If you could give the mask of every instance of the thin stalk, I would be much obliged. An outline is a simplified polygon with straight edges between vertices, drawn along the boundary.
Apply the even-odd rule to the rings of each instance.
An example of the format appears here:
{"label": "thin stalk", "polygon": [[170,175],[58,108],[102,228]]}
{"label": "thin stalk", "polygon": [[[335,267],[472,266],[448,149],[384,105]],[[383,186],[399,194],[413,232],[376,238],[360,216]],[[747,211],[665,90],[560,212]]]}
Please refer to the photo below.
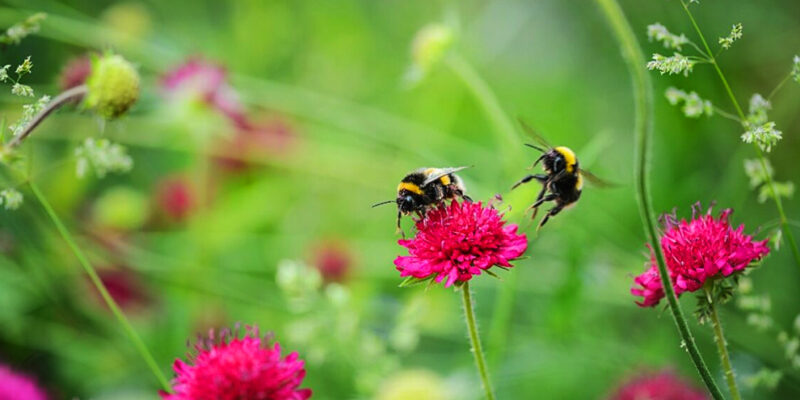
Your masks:
{"label": "thin stalk", "polygon": [[499,148],[512,152],[512,157],[505,157],[508,167],[521,157],[522,142],[516,132],[513,122],[504,111],[497,97],[487,83],[466,59],[456,53],[452,53],[445,58],[445,63],[462,81],[469,90],[473,97],[478,101],[494,127]]}
{"label": "thin stalk", "polygon": [[771,101],[771,100],[777,93],[792,77],[792,71],[790,71],[779,83],[770,93],[767,98],[767,101]]}
{"label": "thin stalk", "polygon": [[477,325],[475,319],[474,310],[469,287],[469,282],[465,282],[461,288],[464,311],[466,319],[468,331],[471,343],[471,350],[474,356],[476,364],[485,394],[487,400],[494,400],[495,398],[489,377],[486,363],[479,336]]}
{"label": "thin stalk", "polygon": [[[778,194],[771,176],[765,173],[766,184],[769,188],[779,214],[783,232],[791,249],[796,265],[800,268],[800,253],[784,211],[781,198]],[[745,123],[746,119],[745,115],[728,82],[717,62],[715,58],[710,59],[740,119],[740,123],[744,129],[748,129]],[[684,0],[680,0],[682,5],[702,43],[710,54],[710,48],[696,21]],[[766,159],[763,152],[757,143],[753,143],[757,155],[763,170],[767,171]]]}
{"label": "thin stalk", "polygon": [[712,299],[710,289],[708,288],[704,288],[706,295],[709,299],[709,303],[711,311],[711,321],[715,336],[715,340],[723,368],[725,377],[733,400],[741,400],[741,396],[738,389],[729,355],[727,348],[727,344],[720,321],[716,304]]}
{"label": "thin stalk", "polygon": [[676,296],[667,268],[657,232],[648,186],[648,162],[649,142],[653,129],[653,103],[652,86],[645,68],[646,62],[630,25],[616,0],[596,0],[613,31],[621,49],[633,82],[635,109],[635,120],[634,133],[636,141],[636,151],[634,172],[638,205],[648,240],[655,254],[661,282],[674,320],[682,340],[682,345],[687,351],[703,381],[714,399],[720,400],[724,398],[701,355]]}
{"label": "thin stalk", "polygon": [[62,222],[52,207],[38,187],[33,181],[29,180],[28,183],[31,190],[34,195],[43,207],[58,231],[80,263],[96,288],[100,293],[105,302],[117,319],[119,323],[156,378],[164,389],[168,391],[171,389],[168,381],[151,354],[115,301],[111,296],[97,273]]}
{"label": "thin stalk", "polygon": [[82,98],[87,92],[87,88],[84,84],[70,89],[63,92],[50,101],[39,113],[35,115],[31,121],[18,136],[14,137],[8,144],[7,148],[12,148],[18,146],[25,138],[29,136],[36,127],[50,114],[65,104],[71,101]]}

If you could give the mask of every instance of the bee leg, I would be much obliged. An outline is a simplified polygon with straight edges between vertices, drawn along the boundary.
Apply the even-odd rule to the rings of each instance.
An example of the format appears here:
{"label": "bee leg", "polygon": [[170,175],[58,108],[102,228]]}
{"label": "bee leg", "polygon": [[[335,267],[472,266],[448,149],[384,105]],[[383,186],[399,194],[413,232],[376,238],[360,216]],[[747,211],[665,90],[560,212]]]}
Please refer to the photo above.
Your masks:
{"label": "bee leg", "polygon": [[464,200],[464,201],[472,203],[474,201],[469,196],[462,193],[461,196]]}
{"label": "bee leg", "polygon": [[535,179],[541,183],[544,184],[549,180],[549,176],[542,174],[532,174],[526,176],[512,186],[512,190],[521,185],[529,182],[534,179]]}
{"label": "bee leg", "polygon": [[[550,194],[546,196],[542,197],[545,190],[543,189],[539,197],[536,202],[532,204],[529,208],[534,210],[531,219],[535,219],[538,212],[538,208],[545,202],[554,200],[558,197],[554,194]],[[547,217],[545,215],[545,220]]]}
{"label": "bee leg", "polygon": [[563,205],[559,204],[549,210],[545,215],[537,227],[537,233],[542,226],[544,226],[551,216],[554,216],[558,214],[564,207]]}
{"label": "bee leg", "polygon": [[395,234],[400,233],[402,234],[403,238],[405,238],[405,234],[401,227],[401,222],[402,212],[398,211],[396,223],[396,230]]}

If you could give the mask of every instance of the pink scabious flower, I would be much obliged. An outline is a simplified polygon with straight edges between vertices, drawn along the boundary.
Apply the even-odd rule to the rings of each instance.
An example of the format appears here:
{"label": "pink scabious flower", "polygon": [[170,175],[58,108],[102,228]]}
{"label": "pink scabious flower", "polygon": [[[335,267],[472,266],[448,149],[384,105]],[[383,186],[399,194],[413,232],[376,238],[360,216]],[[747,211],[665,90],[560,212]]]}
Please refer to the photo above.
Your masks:
{"label": "pink scabious flower", "polygon": [[665,370],[657,373],[652,373],[640,375],[633,378],[624,383],[608,400],[704,400],[708,399],[704,392],[694,387],[686,382],[669,370]]}
{"label": "pink scabious flower", "polygon": [[[744,225],[735,229],[728,223],[732,210],[726,208],[716,220],[711,213],[711,207],[704,215],[699,215],[700,205],[696,204],[693,208],[693,216],[691,221],[681,220],[679,223],[673,214],[664,218],[665,231],[661,238],[661,245],[676,295],[701,289],[708,280],[720,277],[726,277],[743,270],[754,261],[757,261],[769,253],[766,240],[753,242],[752,237],[743,233]],[[664,295],[654,254],[651,248],[651,253],[647,271],[634,278],[634,286],[630,292],[635,296],[642,296],[642,301],[636,303],[642,307],[656,306]]]}
{"label": "pink scabious flower", "polygon": [[161,211],[171,219],[175,221],[182,221],[194,211],[197,199],[193,187],[187,178],[175,175],[164,179],[158,183],[156,193],[157,202]]}
{"label": "pink scabious flower", "polygon": [[354,261],[350,252],[344,243],[338,240],[330,239],[317,244],[314,251],[312,264],[318,269],[323,278],[326,283],[335,282],[344,282],[350,274],[353,267]]}
{"label": "pink scabious flower", "polygon": [[227,117],[237,126],[248,124],[244,107],[241,103],[238,95],[232,87],[227,83],[227,73],[226,68],[195,56],[182,64],[166,73],[161,82],[165,93],[169,97],[173,97],[185,95],[196,96],[201,100]]}
{"label": "pink scabious flower", "polygon": [[518,225],[506,224],[499,212],[493,208],[484,206],[480,203],[452,201],[449,206],[442,205],[429,211],[424,218],[416,221],[417,233],[412,240],[399,240],[398,243],[408,249],[410,256],[399,256],[393,261],[403,277],[411,276],[419,279],[434,278],[437,283],[446,279],[445,287],[468,281],[474,276],[496,265],[507,268],[513,267],[509,262],[521,256],[527,250],[527,237],[523,234],[517,234]]}
{"label": "pink scabious flower", "polygon": [[160,392],[162,399],[169,400],[304,400],[310,398],[312,393],[310,389],[299,389],[305,374],[304,363],[295,352],[281,359],[281,350],[278,343],[270,345],[268,340],[259,336],[258,327],[246,327],[244,338],[239,338],[238,329],[221,331],[217,339],[211,330],[208,339],[200,340],[195,346],[197,354],[189,357],[188,363],[179,359],[172,365],[177,377],[173,381],[173,394]]}
{"label": "pink scabious flower", "polygon": [[5,365],[0,364],[0,399],[17,400],[46,400],[48,397],[32,378],[15,372]]}
{"label": "pink scabious flower", "polygon": [[59,78],[59,85],[63,91],[86,83],[87,78],[91,73],[91,60],[88,54],[85,54],[69,60],[62,69]]}

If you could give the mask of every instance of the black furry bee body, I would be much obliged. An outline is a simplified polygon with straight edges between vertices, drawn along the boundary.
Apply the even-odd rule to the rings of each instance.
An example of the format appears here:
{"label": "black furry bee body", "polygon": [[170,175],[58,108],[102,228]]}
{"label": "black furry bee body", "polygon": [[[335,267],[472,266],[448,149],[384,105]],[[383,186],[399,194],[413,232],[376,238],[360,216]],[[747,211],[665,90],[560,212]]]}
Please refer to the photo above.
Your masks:
{"label": "black furry bee body", "polygon": [[545,202],[553,201],[555,204],[542,219],[538,225],[537,230],[543,226],[551,217],[556,215],[564,209],[576,203],[581,197],[584,176],[597,186],[609,186],[609,184],[585,170],[580,168],[578,159],[574,151],[567,147],[561,146],[555,147],[551,146],[539,135],[522,121],[523,128],[539,142],[542,146],[530,144],[526,145],[540,151],[542,155],[534,162],[533,168],[541,161],[545,174],[529,174],[513,185],[512,190],[522,184],[535,180],[543,185],[535,201],[530,207],[534,209],[532,220],[536,215],[539,207]]}
{"label": "black furry bee body", "polygon": [[454,173],[469,167],[457,167],[453,168],[419,168],[407,174],[397,186],[397,199],[378,203],[372,207],[395,202],[398,208],[397,221],[397,231],[401,230],[400,223],[402,216],[416,213],[420,216],[424,216],[427,210],[440,204],[446,200],[451,200],[459,197],[467,201],[471,201],[470,197],[465,194],[466,190],[460,177]]}

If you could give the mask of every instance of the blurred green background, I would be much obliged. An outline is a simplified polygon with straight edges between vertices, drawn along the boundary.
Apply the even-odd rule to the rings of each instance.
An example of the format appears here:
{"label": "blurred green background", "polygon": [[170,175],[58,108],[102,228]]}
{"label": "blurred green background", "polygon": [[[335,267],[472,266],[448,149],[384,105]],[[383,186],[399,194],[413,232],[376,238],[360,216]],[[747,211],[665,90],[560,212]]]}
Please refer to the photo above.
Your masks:
{"label": "blurred green background", "polygon": [[[91,114],[64,110],[46,121],[23,148],[33,176],[100,271],[130,300],[124,308],[165,372],[188,351],[185,342],[213,327],[253,322],[306,360],[305,386],[314,389],[314,399],[385,399],[399,385],[435,386],[450,399],[476,399],[479,392],[457,293],[445,288],[397,288],[400,278],[391,261],[405,250],[396,244],[392,206],[370,209],[372,203],[393,198],[397,182],[410,170],[423,166],[475,165],[461,174],[473,199],[486,200],[501,193],[511,220],[529,229],[529,255],[498,280],[483,275],[473,281],[479,321],[498,398],[602,398],[636,371],[672,368],[699,385],[668,311],[638,308],[629,292],[633,276],[643,272],[646,249],[633,189],[633,107],[629,77],[608,27],[594,2],[534,1],[447,2],[353,1],[92,1],[6,0],[0,10],[3,28],[39,11],[49,14],[38,34],[2,50],[2,64],[16,64],[31,54],[35,72],[25,79],[40,94],[56,94],[66,61],[90,52],[112,49],[138,65],[143,78],[142,99],[123,120],[102,124]],[[0,210],[0,361],[37,377],[56,398],[122,399],[155,398],[158,386],[38,204],[22,184],[26,203],[15,212]],[[667,86],[696,91],[725,110],[732,110],[710,66],[698,65],[690,77],[653,75],[656,115],[651,175],[655,210],[689,216],[692,202],[735,208],[734,221],[764,239],[776,226],[777,214],[771,201],[760,205],[744,174],[743,160],[754,157],[752,147],[741,143],[739,125],[719,117],[688,120],[662,97]],[[457,39],[450,52],[479,74],[495,94],[507,118],[523,117],[555,144],[573,147],[585,168],[621,186],[610,189],[586,188],[578,205],[552,219],[537,237],[522,213],[539,189],[533,184],[511,194],[508,187],[525,174],[536,154],[511,143],[528,140],[515,124],[511,142],[452,64],[440,63],[414,85],[408,83],[411,42],[419,28],[438,21],[454,27]],[[748,312],[730,302],[721,310],[733,358],[746,398],[800,398],[800,365],[792,366],[776,333],[792,332],[798,310],[800,270],[783,247],[751,274],[754,293],[770,297],[774,326],[764,332],[747,323]],[[741,103],[757,92],[765,95],[790,71],[792,58],[800,49],[800,21],[795,0],[702,2],[693,11],[710,38],[726,35],[733,23],[742,22],[745,36],[719,59]],[[245,162],[220,162],[219,155],[240,136],[232,122],[199,96],[165,94],[162,77],[191,59],[225,67],[228,81],[249,118],[264,125],[267,139],[233,146]],[[778,181],[797,179],[800,86],[791,81],[775,96],[771,116],[785,136],[770,156]],[[104,137],[127,146],[135,164],[131,173],[76,178],[74,149],[85,137]],[[646,55],[665,50],[646,40],[646,25],[657,22],[695,39],[677,1],[621,1]],[[192,204],[183,216],[169,216],[163,188],[178,180]],[[716,378],[723,383],[709,327],[691,326]],[[776,389],[746,385],[746,379],[764,368],[783,372]],[[21,100],[4,91],[2,111],[11,121],[19,116]],[[793,198],[785,202],[789,218],[796,221],[800,206]],[[319,267],[347,270],[343,275],[319,275]],[[20,183],[3,171],[1,187]],[[688,314],[694,307],[693,296],[681,298]]]}

